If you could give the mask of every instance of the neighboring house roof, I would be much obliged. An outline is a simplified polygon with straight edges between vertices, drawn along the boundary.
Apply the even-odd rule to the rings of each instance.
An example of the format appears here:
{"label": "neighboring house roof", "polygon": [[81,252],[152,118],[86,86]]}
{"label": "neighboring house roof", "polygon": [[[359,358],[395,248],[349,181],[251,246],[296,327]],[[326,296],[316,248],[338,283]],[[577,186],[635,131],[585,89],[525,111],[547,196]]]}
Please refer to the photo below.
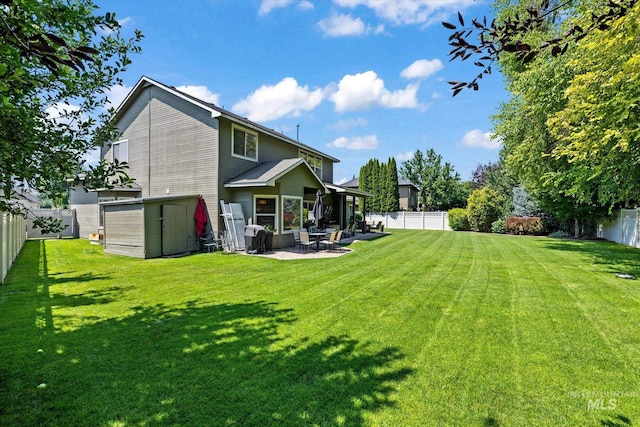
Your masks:
{"label": "neighboring house roof", "polygon": [[[353,188],[359,188],[359,178],[355,178],[351,180],[341,184],[342,187]],[[404,179],[398,179],[398,185],[401,186],[411,186],[418,190],[419,188],[414,184]]]}
{"label": "neighboring house roof", "polygon": [[340,186],[348,188],[359,188],[359,178],[355,178],[351,180],[340,184]]}
{"label": "neighboring house roof", "polygon": [[325,184],[329,189],[335,191],[336,193],[340,193],[352,196],[367,197],[373,197],[373,194],[369,192],[359,190],[355,188],[351,187],[346,187],[343,185],[329,184]]}
{"label": "neighboring house roof", "polygon": [[305,160],[301,158],[293,158],[291,159],[285,159],[278,161],[272,161],[260,163],[255,167],[233,178],[225,183],[225,187],[231,188],[250,187],[256,187],[275,186],[277,180],[281,178],[288,173],[300,166],[306,167],[311,174],[316,178],[320,186],[327,192],[329,191],[323,182],[318,178]]}
{"label": "neighboring house roof", "polygon": [[415,188],[417,190],[419,190],[419,187],[416,185],[404,179],[399,179],[398,181],[398,185],[401,186],[411,186]]}
{"label": "neighboring house roof", "polygon": [[40,204],[41,202],[40,197],[33,194],[29,191],[27,190],[22,187],[14,187],[13,189],[18,198],[29,202],[35,204]]}
{"label": "neighboring house roof", "polygon": [[165,85],[143,75],[127,96],[121,103],[116,110],[114,117],[117,119],[121,113],[132,100],[135,94],[139,89],[152,85],[156,86],[205,110],[210,112],[212,117],[222,117],[245,126],[259,131],[303,149],[314,153],[337,163],[339,159],[335,158],[272,129],[266,127],[230,112],[213,104],[201,100],[179,90],[174,87]]}

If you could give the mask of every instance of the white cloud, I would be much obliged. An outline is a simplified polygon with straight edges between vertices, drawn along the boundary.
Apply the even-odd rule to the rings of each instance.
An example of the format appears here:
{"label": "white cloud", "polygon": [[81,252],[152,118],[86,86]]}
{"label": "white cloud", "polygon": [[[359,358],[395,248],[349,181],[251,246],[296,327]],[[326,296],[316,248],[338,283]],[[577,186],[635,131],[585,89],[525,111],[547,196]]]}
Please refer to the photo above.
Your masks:
{"label": "white cloud", "polygon": [[349,15],[343,14],[337,14],[334,12],[328,17],[318,22],[317,25],[325,36],[330,37],[361,36],[373,33],[378,35],[384,31],[384,26],[381,24],[375,27],[366,24],[359,18],[354,18]]}
{"label": "white cloud", "polygon": [[365,110],[375,106],[380,106],[386,108],[415,108],[419,106],[416,96],[419,85],[415,84],[410,84],[406,88],[392,92],[385,88],[384,81],[378,77],[376,73],[372,71],[357,74],[344,76],[338,84],[338,88],[330,97],[335,104],[335,108],[337,112],[351,111],[356,110]]}
{"label": "white cloud", "polygon": [[347,138],[348,137],[341,137],[326,145],[327,147],[332,148],[344,148],[350,150],[372,150],[377,148],[380,143],[376,135],[367,135],[363,136],[359,136]]}
{"label": "white cloud", "polygon": [[400,153],[396,154],[395,157],[397,160],[401,161],[405,161],[409,160],[414,157],[414,152],[412,151],[407,151],[409,152]]}
{"label": "white cloud", "polygon": [[438,71],[444,68],[442,62],[438,59],[429,60],[427,59],[421,59],[417,60],[408,67],[401,72],[401,76],[408,79],[425,78],[436,73]]}
{"label": "white cloud", "polygon": [[80,110],[80,106],[66,103],[56,103],[46,108],[45,111],[47,114],[47,118],[54,123],[61,125],[70,125],[73,119]]}
{"label": "white cloud", "polygon": [[480,129],[475,129],[466,133],[463,137],[461,141],[463,145],[470,147],[477,147],[487,149],[498,149],[503,144],[499,138],[493,138],[493,134],[487,132],[483,133]]}
{"label": "white cloud", "polygon": [[428,25],[439,22],[447,16],[473,4],[475,0],[415,0],[411,1],[389,0],[333,0],[335,4],[352,9],[361,6],[367,7],[373,10],[377,16],[396,25],[400,25],[421,24]]}
{"label": "white cloud", "polygon": [[117,108],[126,97],[132,89],[132,86],[114,85],[108,89],[107,94],[107,103],[105,108]]}
{"label": "white cloud", "polygon": [[190,95],[200,100],[217,105],[219,104],[219,95],[211,92],[206,86],[185,85],[176,87],[176,89],[180,91]]}
{"label": "white cloud", "polygon": [[276,119],[287,116],[299,116],[302,111],[309,111],[313,109],[322,102],[325,96],[323,89],[310,90],[307,86],[299,86],[296,80],[288,76],[274,86],[264,85],[252,93],[246,98],[233,105],[232,110],[233,112],[244,115],[251,120],[258,121],[267,121]]}
{"label": "white cloud", "polygon": [[262,0],[262,2],[258,12],[261,17],[268,14],[273,10],[279,8],[285,7],[292,3],[292,0]]}
{"label": "white cloud", "polygon": [[[124,27],[133,22],[133,19],[129,16],[117,20],[117,21],[120,26],[120,27]],[[97,32],[101,35],[109,35],[114,33],[114,31],[105,27],[100,26],[97,28]]]}
{"label": "white cloud", "polygon": [[298,9],[303,10],[314,10],[315,8],[315,6],[309,1],[305,0],[298,2]]}
{"label": "white cloud", "polygon": [[132,22],[132,18],[128,16],[122,19],[118,20],[119,25],[122,27],[123,27]]}
{"label": "white cloud", "polygon": [[345,120],[341,120],[329,126],[329,128],[334,130],[341,131],[345,131],[356,127],[363,126],[367,126],[368,122],[366,119],[358,117],[359,118],[354,118]]}
{"label": "white cloud", "polygon": [[101,158],[101,150],[98,148],[87,151],[83,156],[82,159],[85,164],[94,166],[96,165],[100,162]]}

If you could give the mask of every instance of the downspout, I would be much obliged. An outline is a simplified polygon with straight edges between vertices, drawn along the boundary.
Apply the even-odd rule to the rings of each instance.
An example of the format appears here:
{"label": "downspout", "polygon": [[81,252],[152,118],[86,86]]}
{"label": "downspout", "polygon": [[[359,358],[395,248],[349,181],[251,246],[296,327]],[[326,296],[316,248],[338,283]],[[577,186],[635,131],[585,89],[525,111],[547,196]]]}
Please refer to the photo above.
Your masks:
{"label": "downspout", "polygon": [[151,93],[152,87],[149,87],[148,92],[148,104],[147,102],[148,108],[148,192],[147,196],[151,198],[151,120],[152,116],[151,111]]}

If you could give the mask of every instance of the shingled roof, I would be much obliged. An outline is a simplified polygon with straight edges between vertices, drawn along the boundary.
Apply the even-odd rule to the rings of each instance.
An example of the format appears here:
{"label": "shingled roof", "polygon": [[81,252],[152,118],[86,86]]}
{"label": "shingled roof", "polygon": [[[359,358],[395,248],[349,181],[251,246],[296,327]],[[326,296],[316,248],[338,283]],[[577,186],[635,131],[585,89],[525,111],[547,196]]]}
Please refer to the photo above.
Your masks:
{"label": "shingled roof", "polygon": [[305,160],[300,158],[292,158],[278,161],[272,161],[260,163],[255,167],[233,178],[225,183],[225,187],[231,188],[248,187],[258,187],[275,186],[277,180],[296,168],[301,166],[307,168],[310,173],[317,179],[318,185],[324,188],[325,192],[330,192],[309,166]]}

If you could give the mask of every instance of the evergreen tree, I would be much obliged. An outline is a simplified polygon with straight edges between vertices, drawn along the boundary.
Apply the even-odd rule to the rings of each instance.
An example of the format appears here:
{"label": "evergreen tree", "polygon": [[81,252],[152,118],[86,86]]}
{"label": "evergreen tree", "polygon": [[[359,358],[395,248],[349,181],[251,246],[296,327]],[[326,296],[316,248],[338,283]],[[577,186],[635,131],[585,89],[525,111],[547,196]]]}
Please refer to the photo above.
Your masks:
{"label": "evergreen tree", "polygon": [[399,201],[399,197],[398,175],[397,166],[396,162],[394,158],[389,158],[387,164],[386,177],[386,181],[387,187],[386,191],[385,212],[396,212],[400,210]]}
{"label": "evergreen tree", "polygon": [[394,212],[399,210],[398,174],[395,159],[390,158],[388,163],[382,163],[377,159],[370,159],[360,170],[359,185],[359,189],[371,193],[374,197],[367,199],[366,212]]}

